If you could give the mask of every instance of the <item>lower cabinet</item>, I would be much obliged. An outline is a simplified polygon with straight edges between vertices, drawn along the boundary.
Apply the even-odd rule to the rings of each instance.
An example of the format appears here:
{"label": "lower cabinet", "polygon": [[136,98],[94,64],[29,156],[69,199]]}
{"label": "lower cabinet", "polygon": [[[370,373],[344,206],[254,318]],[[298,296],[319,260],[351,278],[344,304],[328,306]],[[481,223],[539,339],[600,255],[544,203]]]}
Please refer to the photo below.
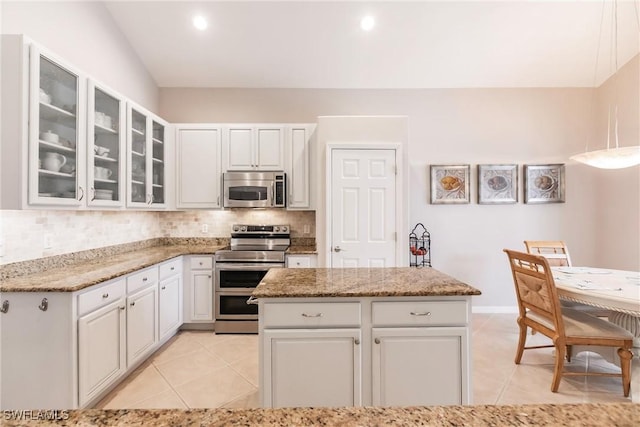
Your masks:
{"label": "lower cabinet", "polygon": [[180,327],[182,320],[182,279],[180,275],[175,276],[161,281],[159,287],[159,327],[159,340],[162,341]]}
{"label": "lower cabinet", "polygon": [[214,293],[213,256],[190,256],[185,258],[186,273],[185,278],[184,301],[184,323],[213,323],[214,319]]}
{"label": "lower cabinet", "polygon": [[462,400],[464,369],[461,369],[466,340],[466,328],[373,328],[372,333],[372,405],[380,406],[460,405]]}
{"label": "lower cabinet", "polygon": [[465,296],[445,297],[373,297],[351,298],[260,298],[260,315],[259,330],[261,342],[260,358],[261,370],[260,387],[262,406],[267,407],[372,406],[405,406],[462,405],[471,404],[470,340],[469,328],[471,316],[470,298]]}
{"label": "lower cabinet", "polygon": [[330,407],[357,406],[361,404],[361,389],[360,385],[361,367],[361,344],[360,329],[321,329],[308,331],[290,330],[269,330],[264,333],[264,351],[267,370],[267,382],[272,388],[264,390],[269,407],[289,407],[314,406]]}
{"label": "lower cabinet", "polygon": [[140,291],[132,295],[127,297],[127,366],[130,367],[146,355],[149,350],[154,347],[158,340],[158,326],[157,322],[158,316],[158,292],[157,283],[153,283]]}
{"label": "lower cabinet", "polygon": [[286,254],[286,268],[313,268],[317,266],[317,254],[298,254],[292,255]]}
{"label": "lower cabinet", "polygon": [[79,403],[81,407],[85,405],[98,395],[105,387],[109,385],[126,371],[126,312],[125,299],[122,298],[110,304],[80,318],[78,322]]}

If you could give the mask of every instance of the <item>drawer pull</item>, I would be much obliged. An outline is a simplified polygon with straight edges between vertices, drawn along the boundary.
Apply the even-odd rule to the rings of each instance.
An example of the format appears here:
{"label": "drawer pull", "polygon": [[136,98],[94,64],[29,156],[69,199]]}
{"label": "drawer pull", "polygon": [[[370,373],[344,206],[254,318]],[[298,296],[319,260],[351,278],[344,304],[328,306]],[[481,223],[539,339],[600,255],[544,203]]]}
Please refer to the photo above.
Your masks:
{"label": "drawer pull", "polygon": [[47,311],[48,307],[48,302],[47,298],[43,298],[40,305],[37,307],[42,311]]}
{"label": "drawer pull", "polygon": [[135,306],[135,301],[134,301],[130,303],[130,306]]}
{"label": "drawer pull", "polygon": [[173,271],[175,270],[175,267],[171,267],[170,270]]}
{"label": "drawer pull", "polygon": [[146,277],[145,277],[141,280],[144,282],[145,282],[149,279]]}
{"label": "drawer pull", "polygon": [[126,307],[124,306],[120,306],[119,309],[121,310],[125,310]]}
{"label": "drawer pull", "polygon": [[322,313],[318,313],[312,314],[302,313],[303,318],[304,317],[311,318],[318,318],[323,316],[323,314]]}
{"label": "drawer pull", "polygon": [[9,310],[9,306],[10,304],[8,300],[4,300],[0,308],[0,312],[3,313],[7,313]]}
{"label": "drawer pull", "polygon": [[202,266],[203,264],[203,262],[199,262],[199,265]]}
{"label": "drawer pull", "polygon": [[409,313],[413,316],[431,316],[431,312],[411,312]]}
{"label": "drawer pull", "polygon": [[109,295],[108,293],[104,293],[102,296],[102,298],[106,299],[107,297],[108,299]]}
{"label": "drawer pull", "polygon": [[166,289],[166,286],[162,286],[161,289],[164,290]]}
{"label": "drawer pull", "polygon": [[380,344],[380,342],[381,342],[379,338],[375,338],[374,342],[376,343],[374,344]]}

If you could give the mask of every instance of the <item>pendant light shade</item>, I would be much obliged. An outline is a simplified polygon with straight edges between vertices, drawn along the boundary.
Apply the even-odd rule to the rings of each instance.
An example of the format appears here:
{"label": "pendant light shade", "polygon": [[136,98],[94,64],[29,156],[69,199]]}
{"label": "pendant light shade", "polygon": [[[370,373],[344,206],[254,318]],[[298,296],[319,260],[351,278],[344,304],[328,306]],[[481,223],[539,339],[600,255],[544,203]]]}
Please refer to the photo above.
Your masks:
{"label": "pendant light shade", "polygon": [[[593,167],[604,169],[620,169],[640,165],[640,146],[619,146],[618,123],[618,70],[618,7],[617,0],[613,0],[612,5],[612,14],[611,37],[612,42],[610,63],[614,71],[613,76],[614,106],[609,105],[609,115],[607,123],[606,149],[589,150],[588,142],[584,152],[570,157],[571,159]],[[596,68],[594,74],[594,90],[595,86],[602,33],[606,0],[603,0],[602,15],[600,27],[600,34],[596,56]],[[612,132],[615,140],[613,145],[611,140]]]}

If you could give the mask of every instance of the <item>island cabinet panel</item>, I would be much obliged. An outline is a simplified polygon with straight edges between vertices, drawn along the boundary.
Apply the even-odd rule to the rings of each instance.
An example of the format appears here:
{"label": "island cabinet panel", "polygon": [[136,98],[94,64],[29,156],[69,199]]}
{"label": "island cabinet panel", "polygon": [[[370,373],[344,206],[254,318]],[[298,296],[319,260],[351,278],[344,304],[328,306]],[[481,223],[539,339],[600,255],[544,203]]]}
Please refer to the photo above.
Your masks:
{"label": "island cabinet panel", "polygon": [[268,376],[267,383],[271,385],[265,394],[268,407],[302,407],[313,406],[332,407],[355,406],[361,405],[361,333],[359,329],[319,329],[315,330],[270,330],[264,333],[264,342]]}
{"label": "island cabinet panel", "polygon": [[439,328],[374,328],[372,332],[373,345],[372,350],[372,402],[374,406],[395,406],[458,405],[463,402],[464,377],[462,369],[467,340],[465,328]]}

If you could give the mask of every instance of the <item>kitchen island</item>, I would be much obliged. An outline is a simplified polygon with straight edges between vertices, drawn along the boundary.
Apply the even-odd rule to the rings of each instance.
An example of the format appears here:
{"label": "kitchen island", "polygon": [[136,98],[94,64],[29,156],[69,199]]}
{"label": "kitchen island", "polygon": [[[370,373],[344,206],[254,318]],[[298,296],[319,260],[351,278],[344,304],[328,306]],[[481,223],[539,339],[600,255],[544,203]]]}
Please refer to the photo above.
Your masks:
{"label": "kitchen island", "polygon": [[393,268],[325,269],[271,269],[253,293],[259,304],[260,364],[260,397],[263,407],[313,407],[458,405],[471,403],[470,333],[471,297],[480,294],[478,290],[433,268]]}

